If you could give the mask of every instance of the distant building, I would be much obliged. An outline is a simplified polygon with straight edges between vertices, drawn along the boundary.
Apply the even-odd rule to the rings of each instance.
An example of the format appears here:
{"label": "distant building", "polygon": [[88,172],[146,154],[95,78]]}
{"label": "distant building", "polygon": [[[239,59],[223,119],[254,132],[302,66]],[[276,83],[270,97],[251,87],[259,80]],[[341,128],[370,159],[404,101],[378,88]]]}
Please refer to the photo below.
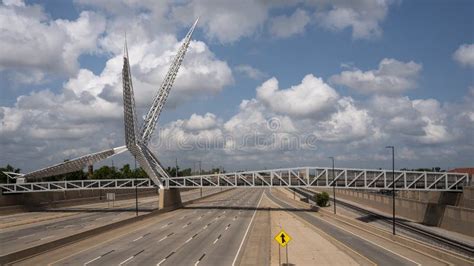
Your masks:
{"label": "distant building", "polygon": [[469,175],[469,179],[468,184],[470,185],[474,185],[473,182],[474,171],[474,167],[469,167],[465,168],[455,168],[448,171],[449,172],[463,173],[467,173]]}

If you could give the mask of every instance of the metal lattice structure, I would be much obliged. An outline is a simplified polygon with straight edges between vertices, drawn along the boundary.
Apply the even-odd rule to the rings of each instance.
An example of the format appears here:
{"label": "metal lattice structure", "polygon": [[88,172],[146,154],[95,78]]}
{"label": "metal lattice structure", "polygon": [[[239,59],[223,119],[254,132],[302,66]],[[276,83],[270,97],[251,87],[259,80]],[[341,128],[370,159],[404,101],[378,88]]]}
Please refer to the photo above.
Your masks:
{"label": "metal lattice structure", "polygon": [[153,133],[157,123],[159,116],[168,96],[182,62],[198,20],[196,20],[186,36],[183,43],[175,57],[158,91],[153,100],[152,106],[145,117],[140,136],[137,132],[137,123],[134,98],[134,94],[127,47],[125,42],[124,63],[122,72],[123,86],[123,93],[124,115],[125,134],[126,146],[136,159],[139,164],[156,186],[163,188],[162,178],[170,178],[157,158],[147,146],[147,144]]}
{"label": "metal lattice structure", "polygon": [[[252,171],[180,177],[169,177],[162,180],[165,188],[188,188],[211,187],[316,187],[329,188],[333,187],[347,189],[382,190],[392,190],[392,170],[359,169],[336,168],[333,173],[331,168],[315,167],[302,167],[300,168],[292,168]],[[91,189],[111,189],[130,188],[136,185],[142,188],[157,187],[150,179],[118,179],[116,180],[90,180],[45,182],[18,184],[0,184],[4,194],[38,192]],[[462,187],[469,183],[469,175],[462,173],[437,172],[395,171],[395,190],[439,191],[462,192]]]}
{"label": "metal lattice structure", "polygon": [[21,174],[21,178],[22,177],[28,180],[34,179],[38,179],[67,173],[81,170],[88,166],[112,156],[119,154],[127,150],[126,146],[122,146],[117,148],[109,149],[99,152],[90,154],[73,159],[45,168],[41,169],[25,174]]}
{"label": "metal lattice structure", "polygon": [[178,72],[185,55],[195,28],[198,22],[199,18],[193,23],[193,25],[187,34],[182,45],[178,51],[162,83],[160,88],[155,96],[154,96],[151,108],[149,110],[144,120],[144,123],[140,132],[141,136],[141,141],[145,146],[148,143],[156,127],[157,122],[161,112],[164,106]]}
{"label": "metal lattice structure", "polygon": [[95,163],[125,151],[129,150],[156,186],[164,188],[160,179],[169,177],[163,167],[156,157],[147,146],[147,144],[152,135],[157,124],[158,118],[165,103],[191,40],[191,38],[198,21],[197,19],[187,34],[170,67],[158,91],[153,100],[152,105],[143,123],[141,133],[138,132],[138,126],[135,106],[134,93],[126,40],[124,47],[124,62],[122,71],[123,93],[124,117],[125,139],[125,146],[123,146],[83,156],[58,164],[25,174],[7,174],[8,178],[15,179],[21,177],[26,180],[38,179],[67,173],[84,169],[87,165],[91,165]]}
{"label": "metal lattice structure", "polygon": [[[392,170],[335,168],[333,176],[332,168],[312,167],[302,167],[300,168],[291,168],[267,170],[216,174],[195,176],[179,177],[171,177],[165,180],[165,187],[172,187],[188,188],[197,187],[304,187],[321,187],[330,188],[334,185],[336,188],[357,189],[388,190],[392,188]],[[469,179],[468,174],[461,173],[435,172],[395,171],[395,189],[401,190],[444,191],[462,191],[462,187],[468,183]]]}
{"label": "metal lattice structure", "polygon": [[115,179],[93,180],[60,181],[48,182],[40,182],[17,184],[0,184],[0,188],[2,189],[4,194],[26,193],[41,192],[67,191],[74,190],[82,190],[105,189],[129,189],[137,187],[141,189],[146,188],[156,188],[152,180],[147,178],[148,179]]}

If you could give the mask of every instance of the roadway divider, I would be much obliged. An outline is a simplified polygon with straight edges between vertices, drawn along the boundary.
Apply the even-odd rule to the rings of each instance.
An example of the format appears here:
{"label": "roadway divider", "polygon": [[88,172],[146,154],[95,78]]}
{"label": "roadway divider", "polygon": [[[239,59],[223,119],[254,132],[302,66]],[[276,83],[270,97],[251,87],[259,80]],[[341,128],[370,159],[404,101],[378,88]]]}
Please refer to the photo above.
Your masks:
{"label": "roadway divider", "polygon": [[[157,215],[179,209],[177,207],[168,208],[154,211],[150,213],[126,219],[116,222],[108,224],[85,231],[49,242],[4,255],[0,257],[0,265],[8,265],[18,261],[38,255],[58,248],[93,236],[109,231],[140,221],[152,218]],[[195,199],[184,202],[183,205],[184,206],[197,202],[199,200],[205,199],[231,190],[234,188],[231,188],[211,194]],[[7,242],[2,244],[8,244]]]}
{"label": "roadway divider", "polygon": [[[357,221],[348,217],[340,215],[336,215],[331,211],[323,208],[319,208],[320,212],[324,213],[325,216],[339,221],[350,226],[364,231],[373,235],[387,239],[401,246],[414,248],[416,251],[428,256],[438,258],[457,265],[473,265],[474,261],[468,257],[439,247],[428,244],[412,238],[399,235],[394,235],[389,231],[361,222]],[[305,195],[301,195],[296,197],[307,206],[312,208],[313,204],[305,202],[308,192],[305,191]],[[289,195],[285,195],[291,199]],[[296,192],[297,196],[300,193]],[[288,189],[288,191],[293,192]]]}

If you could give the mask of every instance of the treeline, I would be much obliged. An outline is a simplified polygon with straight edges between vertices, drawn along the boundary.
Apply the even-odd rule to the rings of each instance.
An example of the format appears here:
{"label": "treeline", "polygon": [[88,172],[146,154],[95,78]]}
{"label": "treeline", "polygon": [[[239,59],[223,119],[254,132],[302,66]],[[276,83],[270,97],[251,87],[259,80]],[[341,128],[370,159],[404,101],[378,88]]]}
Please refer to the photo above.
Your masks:
{"label": "treeline", "polygon": [[442,169],[439,167],[435,167],[431,168],[421,168],[413,169],[403,168],[399,170],[406,171],[411,171],[428,172],[446,172],[446,170]]}
{"label": "treeline", "polygon": [[[41,179],[43,181],[77,180],[94,179],[119,179],[142,178],[147,178],[147,174],[140,167],[132,168],[129,164],[125,164],[120,168],[108,166],[103,166],[94,170],[91,177],[87,172],[82,170]],[[183,176],[198,175],[200,172],[193,172],[191,168],[180,169],[179,167],[169,167],[164,170],[172,177],[177,176]],[[8,164],[6,167],[0,167],[0,183],[13,183],[13,180],[6,180],[9,178],[2,172],[13,172],[20,173],[20,169],[14,167]],[[200,174],[220,173],[218,167],[210,170],[202,170]]]}

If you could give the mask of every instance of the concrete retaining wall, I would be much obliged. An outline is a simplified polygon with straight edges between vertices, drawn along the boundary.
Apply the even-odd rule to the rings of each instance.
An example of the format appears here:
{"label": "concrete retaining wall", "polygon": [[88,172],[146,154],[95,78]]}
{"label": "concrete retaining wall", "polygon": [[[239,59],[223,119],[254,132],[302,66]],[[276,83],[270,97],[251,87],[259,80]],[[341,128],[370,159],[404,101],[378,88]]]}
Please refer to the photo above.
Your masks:
{"label": "concrete retaining wall", "polygon": [[446,206],[439,227],[449,230],[465,234],[474,237],[474,209],[462,208],[463,207]]}
{"label": "concrete retaining wall", "polygon": [[[471,236],[474,236],[474,209],[445,205],[436,203],[396,197],[396,216],[423,224],[440,227],[452,231]],[[343,189],[336,189],[336,196],[346,200],[352,201],[361,205],[389,214],[392,212],[392,200],[391,196],[382,195],[374,193]],[[317,189],[320,191],[325,191],[332,195],[332,189]]]}
{"label": "concrete retaining wall", "polygon": [[[116,190],[89,190],[75,191],[53,192],[47,192],[29,193],[9,195],[4,195],[0,194],[0,210],[18,209],[21,210],[20,206],[28,210],[32,210],[40,208],[45,208],[64,207],[95,202],[106,199],[106,193],[116,193],[116,200],[127,199],[135,196],[135,189],[118,189]],[[157,195],[157,189],[138,189],[139,196]]]}
{"label": "concrete retaining wall", "polygon": [[[392,213],[392,198],[388,196],[372,193],[356,191],[352,190],[343,190],[339,189],[335,191],[337,193],[336,197],[340,197],[347,200],[353,201],[368,207],[387,213]],[[396,198],[396,210],[397,216],[413,221],[421,223],[425,223],[425,213],[428,207],[427,203],[409,199],[404,199]],[[325,190],[331,195],[333,193],[329,190]]]}

